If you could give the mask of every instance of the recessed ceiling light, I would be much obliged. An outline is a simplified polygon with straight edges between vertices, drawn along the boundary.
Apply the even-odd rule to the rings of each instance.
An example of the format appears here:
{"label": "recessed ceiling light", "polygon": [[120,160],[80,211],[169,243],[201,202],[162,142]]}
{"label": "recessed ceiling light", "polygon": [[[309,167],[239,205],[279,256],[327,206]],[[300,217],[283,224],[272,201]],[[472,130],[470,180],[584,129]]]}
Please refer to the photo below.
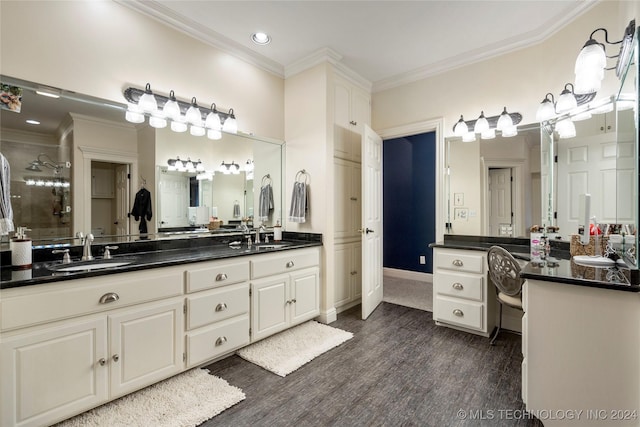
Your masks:
{"label": "recessed ceiling light", "polygon": [[31,119],[26,120],[26,123],[33,125],[40,125],[41,123],[39,121]]}
{"label": "recessed ceiling light", "polygon": [[251,35],[251,40],[256,44],[261,45],[265,45],[269,43],[270,43],[271,39],[269,35],[265,33],[261,32],[257,32]]}

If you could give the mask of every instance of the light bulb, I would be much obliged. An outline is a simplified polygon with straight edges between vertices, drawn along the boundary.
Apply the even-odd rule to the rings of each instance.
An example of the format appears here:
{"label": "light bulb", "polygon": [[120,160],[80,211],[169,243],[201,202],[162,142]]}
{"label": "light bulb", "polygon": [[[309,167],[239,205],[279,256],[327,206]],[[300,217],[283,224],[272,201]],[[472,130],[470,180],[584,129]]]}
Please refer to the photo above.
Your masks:
{"label": "light bulb", "polygon": [[210,129],[208,130],[207,131],[207,138],[214,140],[218,140],[222,138],[222,134],[220,130],[216,130]]}
{"label": "light bulb", "polygon": [[151,90],[149,83],[147,83],[145,88],[145,92],[141,95],[138,101],[138,105],[141,111],[147,113],[151,113],[157,111],[157,102]]}
{"label": "light bulb", "polygon": [[459,120],[454,127],[454,135],[457,136],[464,136],[468,131],[468,127],[464,120],[462,115],[461,115]]}
{"label": "light bulb", "polygon": [[213,103],[211,108],[211,112],[207,115],[205,122],[205,126],[207,129],[220,130],[221,128],[221,121],[219,116],[215,107],[215,103]]}
{"label": "light bulb", "polygon": [[165,104],[163,108],[164,115],[169,119],[174,120],[179,120],[181,113],[180,107],[175,97],[174,91],[172,90],[170,91],[169,100]]}
{"label": "light bulb", "polygon": [[481,115],[479,117],[476,121],[474,128],[474,133],[481,133],[488,130],[489,128],[489,124],[487,120],[484,115],[483,111],[481,111]]}
{"label": "light bulb", "polygon": [[194,96],[192,99],[191,105],[188,109],[185,115],[185,118],[188,123],[198,126],[202,126],[202,116]]}
{"label": "light bulb", "polygon": [[164,112],[162,111],[155,111],[157,112],[153,113],[149,119],[149,125],[155,128],[165,128],[167,125],[167,121],[164,117]]}
{"label": "light bulb", "polygon": [[577,101],[574,95],[567,87],[572,84],[568,83],[563,90],[560,95],[557,102],[556,107],[556,111],[559,115],[570,111],[577,108]]}
{"label": "light bulb", "polygon": [[494,139],[496,136],[496,129],[491,128],[481,133],[481,139]]}
{"label": "light bulb", "polygon": [[502,131],[502,137],[512,137],[517,135],[518,133],[516,124],[511,126],[506,128]]}
{"label": "light bulb", "polygon": [[552,94],[547,94],[543,100],[538,107],[536,114],[536,121],[543,122],[551,119],[556,115],[554,103],[548,97]]}
{"label": "light bulb", "polygon": [[171,121],[170,127],[172,131],[177,132],[179,133],[184,132],[187,130],[187,125],[183,119],[179,119],[181,120],[177,120]]}
{"label": "light bulb", "polygon": [[556,130],[558,134],[560,139],[564,139],[571,138],[576,136],[576,129],[574,124],[571,120],[567,119],[562,119],[556,123]]}
{"label": "light bulb", "polygon": [[476,140],[475,133],[473,132],[467,132],[464,136],[463,134],[462,141],[465,142],[472,142]]}
{"label": "light bulb", "polygon": [[145,119],[144,115],[137,104],[128,103],[128,107],[125,114],[125,118],[128,122],[133,123],[143,123]]}
{"label": "light bulb", "polygon": [[506,107],[504,107],[504,109],[499,118],[496,126],[496,130],[501,131],[503,131],[505,128],[513,126],[513,121],[506,109]]}
{"label": "light bulb", "polygon": [[232,133],[236,135],[238,128],[233,109],[230,109],[229,114],[229,115],[223,124],[222,130],[228,133]]}
{"label": "light bulb", "polygon": [[190,134],[194,136],[201,136],[205,135],[205,128],[201,126],[193,125],[191,125],[190,128]]}

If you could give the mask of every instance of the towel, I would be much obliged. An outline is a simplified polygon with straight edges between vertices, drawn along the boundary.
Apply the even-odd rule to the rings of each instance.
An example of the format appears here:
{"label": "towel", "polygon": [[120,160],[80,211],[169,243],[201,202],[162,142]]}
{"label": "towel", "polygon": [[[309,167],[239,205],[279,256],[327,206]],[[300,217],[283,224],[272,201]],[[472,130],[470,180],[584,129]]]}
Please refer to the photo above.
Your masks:
{"label": "towel", "polygon": [[268,221],[271,213],[274,207],[273,197],[273,193],[272,189],[271,184],[267,184],[262,186],[260,191],[259,198],[259,208],[258,219],[261,221]]}
{"label": "towel", "polygon": [[11,204],[10,183],[10,166],[8,160],[0,152],[0,235],[6,235],[13,231],[14,231],[13,218],[13,212]]}
{"label": "towel", "polygon": [[241,216],[240,210],[240,206],[238,201],[234,201],[233,210],[233,217],[236,218],[240,218]]}
{"label": "towel", "polygon": [[306,214],[308,210],[308,185],[303,182],[295,182],[293,187],[291,203],[289,214],[289,221],[297,223],[302,223],[306,222]]}

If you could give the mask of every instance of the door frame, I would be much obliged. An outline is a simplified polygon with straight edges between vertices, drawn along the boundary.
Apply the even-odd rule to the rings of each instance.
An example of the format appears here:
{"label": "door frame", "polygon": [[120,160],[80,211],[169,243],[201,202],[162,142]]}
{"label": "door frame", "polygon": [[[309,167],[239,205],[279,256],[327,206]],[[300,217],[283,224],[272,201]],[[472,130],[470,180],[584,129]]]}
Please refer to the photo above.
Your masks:
{"label": "door frame", "polygon": [[512,172],[512,176],[513,180],[511,184],[512,205],[513,215],[512,221],[513,227],[513,237],[522,236],[526,236],[527,234],[524,229],[524,224],[525,220],[520,220],[521,216],[524,212],[524,177],[523,175],[524,161],[509,159],[486,159],[481,156],[482,184],[481,182],[482,194],[482,235],[487,235],[490,228],[489,211],[490,206],[489,191],[489,168],[510,168]]}
{"label": "door frame", "polygon": [[435,217],[436,225],[436,241],[443,241],[446,230],[445,224],[446,220],[445,213],[445,208],[447,205],[447,194],[444,190],[445,175],[446,173],[445,162],[444,120],[443,116],[438,118],[432,119],[394,127],[374,130],[383,140],[405,137],[424,133],[435,132],[436,150],[436,178],[435,182],[436,204],[436,213]]}
{"label": "door frame", "polygon": [[[92,161],[98,161],[111,163],[128,164],[130,173],[128,197],[130,207],[133,203],[133,188],[137,188],[138,164],[137,154],[124,153],[109,149],[87,146],[77,146],[82,155],[82,171],[77,171],[79,175],[78,179],[74,179],[74,183],[78,184],[74,191],[74,199],[80,201],[80,203],[74,203],[74,206],[82,206],[81,212],[75,212],[73,216],[73,235],[78,232],[90,233],[91,227],[91,165]],[[131,224],[129,223],[129,230],[131,230]]]}

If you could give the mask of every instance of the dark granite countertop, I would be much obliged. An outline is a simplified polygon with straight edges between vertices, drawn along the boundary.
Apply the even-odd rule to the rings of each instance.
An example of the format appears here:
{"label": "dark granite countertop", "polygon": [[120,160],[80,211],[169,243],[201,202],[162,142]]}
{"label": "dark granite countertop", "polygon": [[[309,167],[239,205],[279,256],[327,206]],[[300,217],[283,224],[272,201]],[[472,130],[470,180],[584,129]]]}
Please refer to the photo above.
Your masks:
{"label": "dark granite countertop", "polygon": [[[111,262],[124,261],[132,261],[126,265],[95,270],[83,270],[75,272],[56,272],[54,268],[62,266],[61,255],[51,256],[51,249],[34,249],[33,257],[34,261],[30,269],[17,270],[5,265],[0,269],[0,289],[4,289],[90,277],[100,276],[170,266],[250,255],[256,255],[322,245],[322,235],[311,233],[284,233],[282,242],[271,242],[271,244],[286,243],[283,247],[265,247],[266,245],[253,245],[250,249],[242,235],[219,237],[208,237],[145,241],[122,244],[118,244],[118,253],[113,255]],[[82,247],[69,247],[73,262],[80,258]],[[98,245],[92,245],[94,255],[101,254],[104,250]],[[229,242],[243,241],[240,247],[230,247]],[[97,261],[102,256],[96,256]]]}
{"label": "dark granite countertop", "polygon": [[[580,265],[571,260],[569,249],[569,242],[559,241],[550,241],[551,251],[546,260],[534,260],[522,268],[521,277],[529,279],[554,282],[564,284],[634,292],[640,292],[640,285],[637,268],[631,268],[621,260],[612,267],[597,267]],[[519,259],[531,260],[530,253],[529,239],[523,238],[512,238],[481,236],[467,236],[445,235],[444,242],[432,243],[429,247],[487,251],[492,245],[498,245],[503,247]]]}

